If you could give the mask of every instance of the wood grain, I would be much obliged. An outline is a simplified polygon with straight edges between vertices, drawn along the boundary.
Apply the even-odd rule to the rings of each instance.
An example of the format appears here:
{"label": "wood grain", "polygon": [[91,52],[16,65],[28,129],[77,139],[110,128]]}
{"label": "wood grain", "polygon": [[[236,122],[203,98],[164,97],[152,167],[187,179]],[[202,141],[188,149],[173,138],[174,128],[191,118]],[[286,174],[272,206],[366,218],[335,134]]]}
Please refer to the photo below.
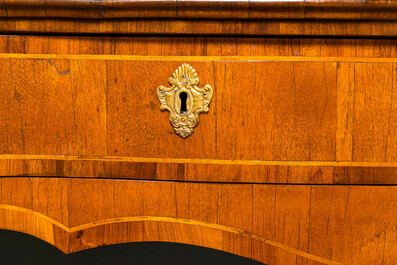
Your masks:
{"label": "wood grain", "polygon": [[353,112],[355,107],[354,103],[354,87],[355,75],[354,71],[355,67],[355,64],[349,63],[339,63],[338,66],[337,103],[337,117],[338,115],[337,124],[336,147],[337,152],[336,155],[336,161],[353,161],[353,148],[352,150],[353,142]]}
{"label": "wood grain", "polygon": [[[56,1],[31,1],[7,0],[0,3],[0,16],[5,12],[18,17],[0,19],[0,32],[52,32],[95,33],[97,36],[72,36],[20,35],[0,36],[0,187],[0,228],[28,233],[46,241],[67,253],[109,244],[149,241],[168,241],[218,249],[270,264],[394,264],[397,259],[396,244],[397,119],[395,94],[396,40],[390,38],[395,33],[394,4],[348,1],[264,2],[260,1],[212,3],[203,1],[178,1],[178,13],[174,1],[128,2],[109,1],[95,2],[90,9],[87,1],[81,1],[73,10]],[[202,115],[193,135],[185,140],[175,135],[169,121],[169,113],[160,112],[155,90],[158,85],[167,85],[168,78],[181,63],[190,63],[197,71],[202,85],[209,84],[214,87],[215,95],[208,114]],[[52,16],[99,18],[110,16],[146,16],[232,17],[236,20],[82,20],[20,18],[25,16],[42,15],[43,10]],[[270,18],[276,14],[284,18],[304,17],[323,20],[299,20],[239,21],[240,18]],[[102,33],[112,33],[188,34],[184,36],[98,36]],[[389,39],[333,39],[328,36],[388,36]],[[327,36],[327,38],[307,38],[303,36]],[[271,33],[271,38],[255,37]]]}
{"label": "wood grain", "polygon": [[[3,84],[2,91],[9,91],[5,98],[12,97],[4,105],[8,108],[3,119],[5,126],[4,130],[11,134],[6,133],[3,137],[8,137],[10,145],[6,144],[7,152],[17,151],[15,143],[20,143],[20,149],[23,153],[64,154],[77,154],[106,155],[106,147],[104,139],[106,134],[105,123],[106,101],[105,82],[102,76],[98,75],[99,71],[103,73],[105,69],[98,69],[104,64],[99,63],[62,60],[25,60],[1,59],[1,71],[2,79],[11,81]],[[8,119],[15,117],[14,124]],[[82,68],[91,70],[81,72]],[[10,140],[17,137],[20,139]]]}
{"label": "wood grain", "polygon": [[[396,156],[397,140],[395,125],[397,121],[396,106],[397,105],[394,88],[396,85],[395,73],[396,69],[395,64],[357,64],[355,67],[355,91],[354,95],[355,101],[354,124],[354,130],[353,159],[364,161],[381,161],[394,160]],[[366,152],[369,148],[372,152]],[[374,95],[382,95],[379,97]]]}
{"label": "wood grain", "polygon": [[[326,264],[383,264],[393,264],[397,254],[394,247],[396,215],[396,186],[346,186],[231,184],[188,183],[74,179],[1,178],[2,189],[1,214],[0,227],[32,234],[58,246],[68,246],[63,251],[72,252],[101,245],[138,241],[168,241],[192,244],[224,250],[271,264],[278,264],[282,262],[318,262]],[[68,193],[68,201],[64,201],[64,193]],[[62,220],[61,213],[69,217]],[[17,184],[19,188],[9,188]],[[47,191],[47,187],[53,187]]]}
{"label": "wood grain", "polygon": [[[335,158],[336,63],[310,63],[253,63],[195,62],[194,65],[202,80],[215,85],[216,89],[213,105],[216,118],[209,115],[202,115],[201,122],[194,135],[185,140],[176,138],[168,121],[168,114],[159,112],[157,108],[158,100],[154,90],[146,89],[154,85],[166,84],[167,79],[182,62],[130,61],[108,61],[62,60],[54,62],[50,60],[13,59],[9,61],[16,92],[20,96],[21,118],[13,121],[20,126],[23,154],[103,155],[149,157],[235,159],[266,160],[331,160]],[[262,112],[244,112],[247,108],[231,108],[248,102],[256,102],[258,108],[264,100],[272,103]],[[252,86],[259,86],[249,98],[246,89],[245,78],[253,79]],[[265,76],[274,76],[280,67],[288,74],[279,77],[276,83]],[[309,84],[304,77],[306,72],[310,72],[310,78],[318,81],[310,84],[316,87],[312,92],[306,88]],[[291,92],[296,96],[290,102],[283,99]],[[78,86],[83,86],[85,90],[77,92]],[[284,92],[279,92],[277,87],[284,87]],[[234,87],[234,94],[230,93],[229,87]],[[237,138],[229,138],[230,133],[235,134]],[[293,67],[301,69],[293,73]],[[226,74],[236,75],[230,79]],[[58,87],[67,88],[58,91]],[[162,69],[173,69],[166,72]],[[23,72],[16,70],[21,67]]]}
{"label": "wood grain", "polygon": [[[204,159],[230,161],[320,161],[380,162],[395,163],[396,128],[394,82],[395,59],[372,58],[318,57],[226,57],[186,57],[66,55],[15,54],[0,54],[2,77],[3,105],[9,114],[2,117],[1,133],[4,143],[1,150],[2,154],[57,155],[132,158]],[[90,170],[88,176],[157,179],[165,179],[173,175],[172,179],[212,181],[211,175],[218,175],[218,181],[256,182],[333,183],[333,169],[321,169],[319,164],[311,164],[317,168],[304,168],[261,167],[246,169],[239,167],[200,167],[190,166],[159,169],[155,161],[144,160],[134,162],[155,162],[151,163],[109,163],[99,170],[85,162],[55,164],[38,157],[44,163],[41,167],[34,164],[25,164],[38,174],[88,175],[79,166]],[[193,135],[185,140],[178,138],[169,124],[168,113],[159,112],[155,87],[166,84],[169,76],[183,62],[191,63],[196,69],[203,84],[211,84],[216,90],[209,114],[202,115],[200,124]],[[29,170],[9,167],[4,174],[17,174],[30,175]],[[219,177],[220,172],[231,172],[223,176]],[[392,179],[387,176],[385,185]]]}
{"label": "wood grain", "polygon": [[161,159],[133,159],[129,161],[125,158],[118,158],[108,162],[109,158],[93,157],[89,158],[58,157],[54,156],[50,159],[45,159],[38,156],[28,156],[24,158],[13,156],[0,157],[0,176],[29,176],[52,177],[86,178],[124,179],[147,180],[169,180],[181,182],[269,183],[297,184],[301,183],[312,184],[396,184],[397,168],[396,163],[373,163],[317,162],[249,161],[205,160],[183,160],[175,159],[170,161]]}
{"label": "wood grain", "polygon": [[331,0],[319,1],[268,1],[258,0],[250,1],[246,0],[232,1],[184,0],[178,1],[174,0],[160,1],[132,1],[108,0],[91,2],[86,0],[76,2],[57,0],[32,0],[28,1],[14,0],[4,0],[1,7],[5,12],[1,15],[7,17],[31,17],[94,18],[98,19],[109,18],[191,18],[223,19],[227,18],[242,19],[325,19],[350,19],[354,20],[363,19],[381,20],[396,19],[395,13],[396,7],[395,2],[351,0],[335,1]]}
{"label": "wood grain", "polygon": [[270,20],[265,22],[256,20],[178,20],[158,20],[138,19],[128,20],[118,19],[98,20],[92,19],[83,21],[57,18],[44,18],[40,19],[34,18],[12,18],[0,18],[0,33],[6,34],[12,32],[15,34],[37,33],[46,34],[76,34],[125,35],[183,35],[187,36],[192,35],[228,36],[282,36],[299,37],[303,36],[326,37],[346,37],[385,38],[392,38],[396,36],[397,32],[397,24],[395,20],[386,20],[382,21],[364,20],[360,21],[350,20],[279,20]]}
{"label": "wood grain", "polygon": [[93,54],[102,55],[177,56],[275,56],[314,57],[335,57],[344,58],[355,61],[359,58],[384,58],[392,59],[396,57],[396,40],[392,39],[340,39],[320,38],[316,39],[310,38],[274,38],[212,37],[177,37],[173,36],[167,37],[120,37],[74,36],[7,35],[0,35],[0,53],[54,54]]}

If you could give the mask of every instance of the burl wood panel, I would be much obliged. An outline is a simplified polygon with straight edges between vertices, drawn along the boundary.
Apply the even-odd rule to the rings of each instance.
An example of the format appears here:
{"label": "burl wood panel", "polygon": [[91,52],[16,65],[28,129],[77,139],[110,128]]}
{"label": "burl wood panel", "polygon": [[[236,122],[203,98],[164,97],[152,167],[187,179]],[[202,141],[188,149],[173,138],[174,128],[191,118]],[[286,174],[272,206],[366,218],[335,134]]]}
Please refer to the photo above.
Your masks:
{"label": "burl wood panel", "polygon": [[47,241],[66,252],[72,252],[101,245],[137,241],[167,241],[187,243],[219,249],[251,258],[269,264],[292,264],[304,262],[319,262],[325,264],[393,264],[397,258],[396,245],[396,213],[397,191],[395,186],[346,186],[227,184],[121,181],[111,180],[16,178],[1,178],[1,184],[0,227],[32,234]]}

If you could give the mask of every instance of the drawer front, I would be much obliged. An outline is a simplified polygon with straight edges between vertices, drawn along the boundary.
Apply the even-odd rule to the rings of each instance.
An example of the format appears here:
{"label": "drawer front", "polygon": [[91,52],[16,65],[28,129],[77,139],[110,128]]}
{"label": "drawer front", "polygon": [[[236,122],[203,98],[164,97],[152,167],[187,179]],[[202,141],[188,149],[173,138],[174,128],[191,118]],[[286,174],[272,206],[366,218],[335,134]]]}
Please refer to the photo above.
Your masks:
{"label": "drawer front", "polygon": [[[393,95],[394,74],[396,66],[394,62],[348,62],[332,60],[321,62],[302,59],[289,62],[283,57],[258,58],[254,61],[236,60],[226,61],[222,59],[201,57],[194,61],[181,57],[153,57],[144,60],[140,57],[122,57],[112,56],[102,59],[98,56],[67,56],[59,60],[39,54],[38,58],[2,58],[0,68],[2,122],[0,151],[5,154],[102,156],[239,160],[393,162],[397,160],[397,122],[396,99]],[[183,139],[175,134],[169,120],[169,112],[161,112],[156,90],[159,85],[167,86],[167,80],[181,63],[189,63],[196,69],[202,85],[209,84],[215,89],[209,112],[200,115],[200,122],[190,137]]]}

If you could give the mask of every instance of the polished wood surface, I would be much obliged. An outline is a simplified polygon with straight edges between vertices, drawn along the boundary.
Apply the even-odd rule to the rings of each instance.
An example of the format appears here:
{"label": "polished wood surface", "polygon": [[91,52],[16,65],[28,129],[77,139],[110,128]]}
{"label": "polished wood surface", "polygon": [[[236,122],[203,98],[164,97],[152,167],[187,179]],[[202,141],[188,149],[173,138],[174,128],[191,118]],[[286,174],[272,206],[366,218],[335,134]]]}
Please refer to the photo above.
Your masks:
{"label": "polished wood surface", "polygon": [[[395,264],[397,260],[397,211],[397,105],[395,93],[397,56],[395,1],[75,1],[30,1],[6,0],[0,3],[0,32],[11,33],[0,38],[0,228],[24,232],[45,240],[67,254],[103,245],[144,241],[170,241],[218,249],[270,264]],[[169,114],[161,111],[155,88],[167,84],[168,78],[181,63],[189,63],[196,69],[202,85],[209,84],[215,89],[209,113],[202,114],[193,135],[186,139],[178,137],[169,123]],[[57,33],[84,34],[80,36],[56,36]]]}
{"label": "polished wood surface", "polygon": [[130,179],[143,180],[168,180],[179,181],[241,183],[264,183],[327,184],[371,184],[382,185],[397,184],[397,166],[395,162],[383,163],[353,162],[281,161],[220,160],[204,159],[168,159],[120,157],[94,157],[22,155],[0,155],[0,176],[28,176],[86,178]]}
{"label": "polished wood surface", "polygon": [[[303,262],[319,262],[325,264],[382,264],[392,264],[396,254],[396,196],[397,192],[396,187],[338,186],[315,186],[239,184],[152,182],[77,179],[3,178],[1,182],[2,186],[2,198],[0,207],[2,227],[35,235],[51,243],[66,252],[72,252],[101,245],[135,241],[169,241],[187,243],[219,249],[251,258],[269,264],[291,264]],[[21,223],[11,221],[22,217],[25,221]]]}
{"label": "polished wood surface", "polygon": [[397,32],[397,6],[396,1],[360,0],[273,0],[252,0],[224,1],[202,0],[163,0],[159,1],[133,0],[109,0],[93,1],[83,0],[75,1],[53,0],[4,0],[0,5],[0,33],[77,34],[150,34],[207,35],[225,36],[238,35],[244,36],[249,35],[262,36],[266,35],[297,36],[340,36],[363,37],[395,37]]}
{"label": "polished wood surface", "polygon": [[[189,61],[195,58],[192,56],[222,56],[223,60],[227,56],[239,56],[232,59],[238,60],[245,56],[293,56],[297,58],[287,58],[286,61],[293,60],[311,60],[307,57],[320,57],[317,61],[334,60],[327,57],[340,57],[336,60],[347,62],[352,61],[371,62],[371,60],[366,61],[361,58],[381,58],[385,62],[393,62],[397,55],[397,39],[344,39],[316,38],[245,38],[195,37],[132,37],[62,36],[0,35],[0,53],[54,54],[84,54],[109,55],[190,56]],[[245,59],[254,59],[250,57]]]}
{"label": "polished wood surface", "polygon": [[206,0],[167,0],[147,1],[131,0],[127,1],[119,0],[113,0],[91,1],[87,0],[73,1],[51,0],[5,0],[0,4],[1,16],[10,17],[48,17],[106,19],[113,18],[182,18],[193,19],[197,18],[222,19],[228,18],[241,19],[323,19],[392,20],[397,18],[396,14],[397,6],[396,1],[341,0],[297,0],[275,0],[271,1],[261,0],[216,1]]}
{"label": "polished wood surface", "polygon": [[395,38],[397,34],[397,22],[393,20],[376,21],[370,20],[357,21],[353,20],[340,20],[336,21],[320,20],[268,20],[264,21],[252,20],[171,20],[149,20],[145,19],[121,20],[116,19],[110,20],[75,20],[44,18],[46,19],[10,18],[0,18],[0,33],[5,34],[13,33],[16,34],[24,34],[28,33],[37,34],[85,34],[90,35],[94,34],[107,35],[183,35],[187,36],[198,35],[225,36],[293,36],[298,37],[305,36],[328,37],[360,37],[383,38]]}
{"label": "polished wood surface", "polygon": [[[223,159],[228,160],[396,162],[396,114],[393,94],[395,66],[391,61],[379,59],[362,62],[353,58],[341,62],[336,58],[311,58],[307,61],[301,57],[295,63],[293,58],[262,57],[242,58],[234,60],[208,57],[196,58],[191,62],[185,57],[137,58],[133,56],[118,57],[109,56],[102,60],[100,56],[83,57],[70,55],[57,59],[36,56],[22,55],[26,59],[14,58],[12,54],[4,54],[0,60],[2,87],[4,94],[2,107],[7,114],[4,118],[2,154],[110,156],[157,158]],[[216,87],[210,113],[202,115],[200,124],[194,134],[187,139],[178,139],[170,126],[167,113],[160,112],[155,88],[164,82],[182,62],[193,64],[203,81]],[[250,108],[259,109],[253,112]]]}

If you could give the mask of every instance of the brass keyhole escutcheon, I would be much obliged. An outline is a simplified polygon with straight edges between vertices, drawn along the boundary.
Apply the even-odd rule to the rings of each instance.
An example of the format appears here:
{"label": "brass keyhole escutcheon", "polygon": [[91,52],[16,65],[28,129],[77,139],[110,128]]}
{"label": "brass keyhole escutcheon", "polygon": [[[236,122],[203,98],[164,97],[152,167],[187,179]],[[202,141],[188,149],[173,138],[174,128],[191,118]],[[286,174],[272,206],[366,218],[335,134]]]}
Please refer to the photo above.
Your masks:
{"label": "brass keyhole escutcheon", "polygon": [[193,132],[194,127],[198,125],[199,121],[199,114],[202,112],[209,112],[209,105],[213,95],[213,89],[208,84],[202,88],[198,88],[199,79],[195,70],[193,67],[187,64],[182,64],[173,74],[173,76],[169,78],[170,88],[159,86],[157,89],[157,95],[161,104],[160,110],[168,110],[170,113],[170,122],[177,134],[184,138],[190,136]]}

